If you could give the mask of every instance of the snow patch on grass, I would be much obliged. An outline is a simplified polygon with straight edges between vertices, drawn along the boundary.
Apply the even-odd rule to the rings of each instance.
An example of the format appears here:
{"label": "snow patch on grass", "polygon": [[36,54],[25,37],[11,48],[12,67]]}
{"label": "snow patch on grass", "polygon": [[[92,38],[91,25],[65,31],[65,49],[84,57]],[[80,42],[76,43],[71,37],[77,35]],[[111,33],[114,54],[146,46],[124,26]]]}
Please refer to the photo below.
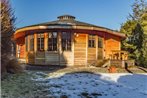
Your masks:
{"label": "snow patch on grass", "polygon": [[99,98],[97,97],[104,98],[145,98],[147,95],[147,74],[138,74],[120,73],[111,74],[109,73],[101,73],[97,74],[93,73],[55,73],[56,72],[48,74],[42,73],[41,74],[45,74],[45,77],[40,77],[40,74],[37,73],[36,76],[39,77],[33,80],[40,82],[44,85],[48,86],[49,87],[48,90],[50,91],[50,95],[57,97],[61,97],[62,96],[70,98],[82,98],[80,97],[86,98],[90,97],[95,98]]}

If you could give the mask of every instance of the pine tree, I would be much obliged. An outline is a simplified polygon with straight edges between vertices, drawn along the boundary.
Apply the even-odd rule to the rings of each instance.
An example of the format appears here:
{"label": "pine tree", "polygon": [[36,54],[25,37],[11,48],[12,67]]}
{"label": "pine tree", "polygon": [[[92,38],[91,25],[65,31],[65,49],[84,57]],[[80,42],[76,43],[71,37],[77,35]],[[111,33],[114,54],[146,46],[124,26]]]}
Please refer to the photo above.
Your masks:
{"label": "pine tree", "polygon": [[12,51],[11,50],[12,46],[14,43],[13,39],[12,41],[13,33],[15,29],[14,23],[16,18],[15,17],[12,9],[10,5],[8,0],[3,0],[0,2],[1,4],[1,19],[0,17],[1,21],[1,71],[2,77],[3,77],[5,73],[10,72],[8,73],[13,73],[22,71],[22,69],[19,64],[16,58],[11,56],[10,56]]}
{"label": "pine tree", "polygon": [[141,23],[144,33],[143,38],[144,36],[143,40],[144,38],[143,43],[143,48],[142,49],[143,53],[142,57],[143,57],[141,60],[142,65],[145,67],[147,67],[147,7],[146,7],[143,14],[142,13],[141,19]]}
{"label": "pine tree", "polygon": [[123,41],[122,42],[122,49],[123,49],[129,52],[129,57],[135,59],[137,64],[141,66],[147,67],[147,6],[145,2],[143,1],[145,0],[136,0],[132,7],[133,13],[129,15],[131,16],[129,18],[121,27],[120,32],[125,34],[127,35],[127,39]]}
{"label": "pine tree", "polygon": [[132,39],[131,41],[132,35],[132,31],[134,30],[136,23],[134,20],[129,20],[121,26],[120,32],[126,34],[127,37],[126,40],[123,40],[122,43],[121,47],[122,46],[121,48],[124,50],[129,52],[129,58],[131,58],[135,59],[135,55],[134,52],[136,48],[137,47],[133,44],[132,43]]}
{"label": "pine tree", "polygon": [[11,48],[13,47],[11,47],[13,43],[11,39],[12,39],[13,33],[15,28],[14,25],[15,19],[16,19],[13,12],[11,7],[10,6],[9,2],[6,0],[2,0],[1,3],[1,25],[2,23],[1,28],[1,51],[2,55],[6,55],[7,53],[7,55],[11,53]]}

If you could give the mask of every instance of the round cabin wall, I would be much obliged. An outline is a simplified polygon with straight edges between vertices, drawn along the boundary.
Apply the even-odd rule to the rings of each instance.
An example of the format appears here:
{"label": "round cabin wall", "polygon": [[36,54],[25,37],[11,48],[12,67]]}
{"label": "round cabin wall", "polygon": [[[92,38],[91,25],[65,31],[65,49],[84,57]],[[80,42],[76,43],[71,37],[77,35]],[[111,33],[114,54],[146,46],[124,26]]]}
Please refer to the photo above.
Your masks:
{"label": "round cabin wall", "polygon": [[[18,40],[17,41],[17,46],[22,47],[20,48],[20,52],[21,53],[17,52],[17,57],[22,60],[29,64],[44,65],[57,65],[76,66],[86,66],[99,59],[100,60],[102,60],[104,57],[104,38],[95,34],[79,33],[75,33],[67,31],[68,32],[63,32],[59,31],[61,32],[54,32],[36,33],[28,35],[27,35],[21,39],[22,40],[24,41],[20,41],[24,43],[19,44],[20,40],[20,39]],[[99,40],[100,38],[101,40],[101,41]],[[98,45],[101,44],[101,46]]]}
{"label": "round cabin wall", "polygon": [[74,37],[73,33],[69,32],[46,32],[44,33],[35,33],[32,35],[27,35],[25,38],[28,43],[27,45],[26,43],[26,55],[27,63],[31,64],[42,65],[65,65],[72,66],[74,64],[74,60],[73,53],[74,55],[73,41],[73,37]]}
{"label": "round cabin wall", "polygon": [[16,53],[17,58],[21,61],[25,63],[39,65],[46,65],[75,66],[86,66],[90,65],[96,61],[99,60],[110,59],[112,54],[112,50],[120,50],[120,43],[121,39],[125,38],[125,35],[119,33],[115,31],[102,27],[97,26],[90,24],[78,21],[76,21],[74,16],[68,15],[58,16],[58,20],[50,22],[38,24],[21,28],[17,30],[14,34],[14,38],[16,41],[17,46]]}

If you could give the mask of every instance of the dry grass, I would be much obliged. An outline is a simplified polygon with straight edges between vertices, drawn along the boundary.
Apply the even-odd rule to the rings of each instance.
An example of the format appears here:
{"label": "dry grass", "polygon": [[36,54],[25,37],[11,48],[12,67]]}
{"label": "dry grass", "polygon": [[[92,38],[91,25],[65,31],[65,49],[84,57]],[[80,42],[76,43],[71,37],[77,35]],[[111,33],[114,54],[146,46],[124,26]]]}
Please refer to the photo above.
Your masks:
{"label": "dry grass", "polygon": [[2,79],[4,77],[6,73],[19,73],[23,71],[23,67],[21,65],[17,60],[15,57],[7,56],[8,55],[5,55],[1,56],[1,71]]}
{"label": "dry grass", "polygon": [[36,84],[37,83],[30,78],[36,77],[32,74],[35,74],[32,72],[28,72],[29,71],[20,73],[12,74],[7,74],[7,75],[1,82],[1,97],[4,98],[48,98],[45,96],[49,94],[49,92],[47,92],[43,89],[47,89],[44,86]]}

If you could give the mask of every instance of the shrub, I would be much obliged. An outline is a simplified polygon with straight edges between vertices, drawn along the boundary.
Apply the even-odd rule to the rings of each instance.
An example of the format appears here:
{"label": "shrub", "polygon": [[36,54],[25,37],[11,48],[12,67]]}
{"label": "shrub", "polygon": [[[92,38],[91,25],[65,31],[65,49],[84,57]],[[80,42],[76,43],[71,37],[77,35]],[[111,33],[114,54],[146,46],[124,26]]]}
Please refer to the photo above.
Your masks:
{"label": "shrub", "polygon": [[15,57],[4,55],[2,55],[1,58],[1,71],[2,79],[4,77],[6,73],[18,73],[23,71],[23,68],[20,64]]}
{"label": "shrub", "polygon": [[17,60],[16,58],[9,60],[7,65],[6,68],[8,73],[18,73],[23,71],[23,69],[20,64]]}

